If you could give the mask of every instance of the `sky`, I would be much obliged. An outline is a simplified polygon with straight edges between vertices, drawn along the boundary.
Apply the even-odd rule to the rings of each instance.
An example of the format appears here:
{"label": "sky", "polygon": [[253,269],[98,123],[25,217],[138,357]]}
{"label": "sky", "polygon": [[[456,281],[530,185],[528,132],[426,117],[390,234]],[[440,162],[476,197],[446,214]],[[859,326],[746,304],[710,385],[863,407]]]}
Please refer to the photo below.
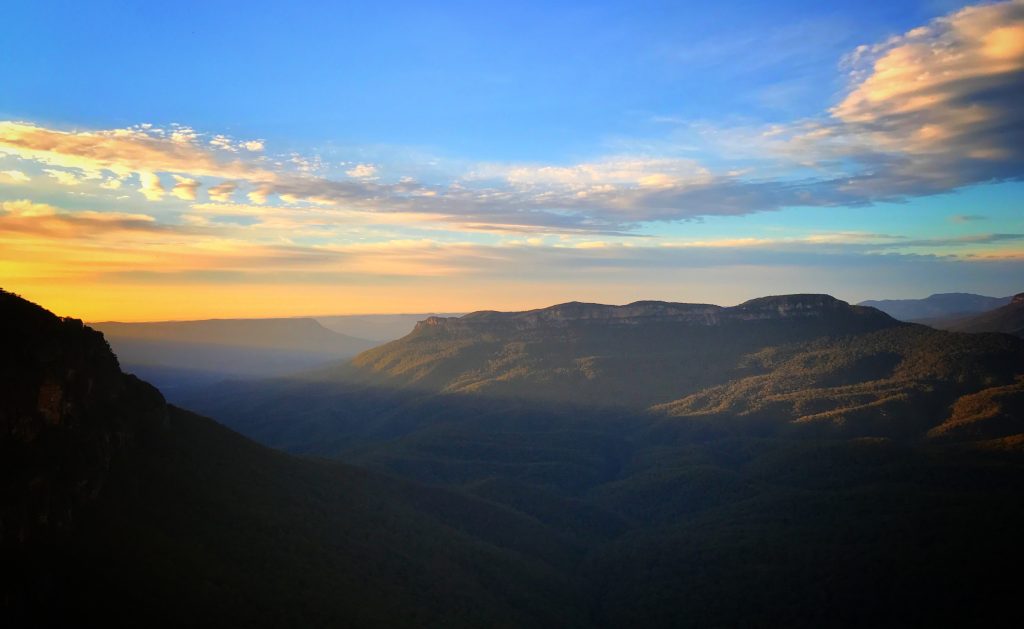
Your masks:
{"label": "sky", "polygon": [[6,8],[0,79],[0,285],[59,313],[94,321],[525,309],[573,300],[620,304],[644,298],[729,305],[769,293],[824,292],[852,302],[960,291],[1002,296],[1024,291],[1024,0],[973,4],[941,1],[841,2],[676,2],[659,3],[312,3],[191,3],[23,2]]}

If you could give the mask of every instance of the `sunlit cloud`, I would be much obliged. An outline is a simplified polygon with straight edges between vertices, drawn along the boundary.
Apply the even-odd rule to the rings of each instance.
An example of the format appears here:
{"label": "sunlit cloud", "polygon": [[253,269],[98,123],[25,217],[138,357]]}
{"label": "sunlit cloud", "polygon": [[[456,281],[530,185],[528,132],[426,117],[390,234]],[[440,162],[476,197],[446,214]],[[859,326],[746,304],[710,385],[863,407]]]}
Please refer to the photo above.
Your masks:
{"label": "sunlit cloud", "polygon": [[371,164],[358,164],[352,168],[345,171],[346,174],[351,177],[361,179],[367,179],[374,178],[377,174],[378,170],[376,166]]}
{"label": "sunlit cloud", "polygon": [[208,188],[207,193],[211,200],[219,202],[230,202],[233,195],[238,186],[235,182],[228,181],[217,184]]}
{"label": "sunlit cloud", "polygon": [[24,122],[0,121],[0,153],[57,167],[74,169],[93,174],[107,170],[121,177],[140,172],[161,172],[190,174],[196,176],[258,178],[271,176],[269,172],[233,157],[223,157],[214,150],[201,144],[199,134],[188,128],[177,128],[170,132],[144,125],[131,128],[91,131],[65,131],[47,128]]}
{"label": "sunlit cloud", "polygon": [[50,177],[62,185],[69,186],[77,186],[81,181],[80,177],[69,171],[53,169],[43,169],[43,171]]}
{"label": "sunlit cloud", "polygon": [[197,180],[177,175],[172,175],[176,183],[170,191],[171,195],[183,200],[190,201],[195,201],[197,196],[197,191],[200,184]]}
{"label": "sunlit cloud", "polygon": [[159,177],[155,173],[141,170],[138,174],[140,184],[138,190],[148,201],[158,201],[162,199],[165,193],[165,190]]}
{"label": "sunlit cloud", "polygon": [[10,169],[12,170],[6,170],[0,171],[0,183],[9,183],[16,184],[25,183],[31,181],[31,178],[22,171]]}
{"label": "sunlit cloud", "polygon": [[94,238],[113,233],[129,234],[140,232],[167,232],[168,228],[157,223],[154,218],[148,215],[136,213],[85,211],[66,211],[49,204],[24,199],[0,202],[0,234],[15,235],[19,237],[44,237],[51,240],[56,247],[60,241],[72,238]]}
{"label": "sunlit cloud", "polygon": [[897,195],[929,194],[979,182],[1021,177],[1024,160],[1024,113],[1018,105],[1024,82],[1024,2],[1014,1],[968,7],[882,43],[858,47],[845,61],[852,84],[846,95],[830,112],[830,119],[820,122],[809,121],[788,129],[778,128],[772,131],[789,152],[822,161],[851,158],[859,162],[862,169],[852,172],[845,189],[868,200],[884,194]]}

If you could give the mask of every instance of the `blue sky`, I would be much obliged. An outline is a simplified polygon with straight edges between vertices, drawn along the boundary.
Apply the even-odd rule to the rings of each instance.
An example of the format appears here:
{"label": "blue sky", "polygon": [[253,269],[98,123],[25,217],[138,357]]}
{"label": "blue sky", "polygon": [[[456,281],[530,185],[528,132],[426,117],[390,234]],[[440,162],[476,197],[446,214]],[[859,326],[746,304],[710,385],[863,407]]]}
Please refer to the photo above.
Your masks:
{"label": "blue sky", "polygon": [[[950,2],[827,3],[791,2],[558,4],[402,3],[354,5],[299,3],[19,3],[7,8],[0,99],[0,142],[0,285],[87,316],[129,318],[531,307],[580,298],[617,302],[649,298],[728,303],[770,292],[826,291],[851,300],[962,290],[1006,294],[1024,290],[1021,81],[1024,70],[1024,5],[1016,1],[972,5]],[[190,296],[191,309],[152,294],[154,285]]]}

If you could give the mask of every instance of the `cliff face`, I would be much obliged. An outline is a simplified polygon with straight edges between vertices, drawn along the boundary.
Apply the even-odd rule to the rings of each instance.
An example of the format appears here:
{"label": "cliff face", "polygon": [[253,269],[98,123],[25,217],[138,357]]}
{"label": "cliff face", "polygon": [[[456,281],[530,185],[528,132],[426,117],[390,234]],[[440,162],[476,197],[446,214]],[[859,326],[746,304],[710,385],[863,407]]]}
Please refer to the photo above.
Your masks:
{"label": "cliff face", "polygon": [[162,396],[152,387],[122,373],[103,336],[74,319],[60,318],[12,294],[0,291],[0,401],[0,466],[4,499],[0,507],[0,547],[61,539],[73,530],[79,509],[93,501],[102,488],[113,457],[132,442],[140,422],[159,420],[167,412]]}

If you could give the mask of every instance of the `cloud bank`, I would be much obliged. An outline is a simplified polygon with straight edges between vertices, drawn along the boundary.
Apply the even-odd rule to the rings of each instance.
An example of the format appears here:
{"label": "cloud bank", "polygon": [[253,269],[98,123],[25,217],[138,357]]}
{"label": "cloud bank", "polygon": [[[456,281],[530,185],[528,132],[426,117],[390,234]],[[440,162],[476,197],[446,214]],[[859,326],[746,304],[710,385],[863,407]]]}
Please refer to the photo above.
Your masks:
{"label": "cloud bank", "polygon": [[[339,179],[316,175],[318,159],[292,155],[275,161],[265,156],[262,140],[238,141],[220,134],[209,138],[184,125],[163,129],[147,125],[102,131],[62,131],[19,122],[0,122],[0,152],[45,165],[48,174],[67,186],[106,175],[109,182],[137,176],[139,193],[149,200],[200,200],[200,178],[209,179],[206,195],[214,202],[236,202],[236,191],[255,204],[267,204],[274,196],[286,202],[325,204],[365,213],[420,213],[441,217],[443,222],[482,230],[563,233],[625,233],[640,230],[644,223],[771,211],[793,206],[850,206],[938,193],[981,182],[1021,178],[1024,161],[1024,109],[1019,106],[1024,89],[1024,0],[971,6],[878,44],[859,46],[842,63],[849,85],[834,107],[820,117],[748,132],[742,141],[768,157],[742,170],[715,170],[694,159],[654,155],[618,155],[576,164],[481,164],[444,182],[423,183],[410,179],[382,180],[378,166],[361,162],[342,171]],[[169,190],[163,185],[161,173],[175,181]]]}

